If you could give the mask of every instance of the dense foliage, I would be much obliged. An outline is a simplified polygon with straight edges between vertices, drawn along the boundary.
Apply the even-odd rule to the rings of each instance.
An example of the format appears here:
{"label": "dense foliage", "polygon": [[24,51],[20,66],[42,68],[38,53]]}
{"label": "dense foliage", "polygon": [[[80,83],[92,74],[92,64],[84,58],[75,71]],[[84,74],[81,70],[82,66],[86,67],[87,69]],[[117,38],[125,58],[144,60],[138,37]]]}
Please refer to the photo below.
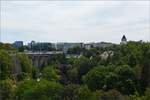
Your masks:
{"label": "dense foliage", "polygon": [[[128,42],[127,44],[121,45],[113,45],[109,47],[102,48],[94,48],[88,49],[77,47],[68,49],[68,54],[74,56],[68,57],[64,55],[57,55],[53,56],[49,62],[48,60],[48,65],[41,68],[36,67],[38,66],[33,66],[30,59],[26,54],[18,52],[14,49],[8,44],[0,44],[0,75],[1,73],[0,82],[0,94],[1,100],[150,100],[150,43],[136,42]],[[19,62],[21,71],[16,75],[13,71],[15,65],[13,58],[14,56]]]}

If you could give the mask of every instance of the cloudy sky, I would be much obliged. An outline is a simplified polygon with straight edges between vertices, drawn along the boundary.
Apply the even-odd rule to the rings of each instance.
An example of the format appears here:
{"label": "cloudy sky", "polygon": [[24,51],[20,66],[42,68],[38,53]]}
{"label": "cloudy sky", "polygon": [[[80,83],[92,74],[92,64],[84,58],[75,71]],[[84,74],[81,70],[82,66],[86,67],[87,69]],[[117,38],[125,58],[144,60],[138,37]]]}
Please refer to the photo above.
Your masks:
{"label": "cloudy sky", "polygon": [[6,42],[12,42],[18,40],[22,40],[27,43],[32,40],[43,42],[45,41],[50,42],[99,42],[104,41],[108,42],[119,43],[121,38],[124,33],[129,40],[142,40],[146,41],[150,40],[150,1],[104,1],[47,1],[1,1],[1,41]]}

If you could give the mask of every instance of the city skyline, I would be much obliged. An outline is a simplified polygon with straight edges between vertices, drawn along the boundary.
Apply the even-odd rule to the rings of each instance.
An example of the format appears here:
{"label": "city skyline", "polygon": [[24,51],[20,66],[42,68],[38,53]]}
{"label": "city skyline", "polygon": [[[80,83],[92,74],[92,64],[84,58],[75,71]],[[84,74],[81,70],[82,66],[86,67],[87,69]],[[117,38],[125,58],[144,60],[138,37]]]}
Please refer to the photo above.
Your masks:
{"label": "city skyline", "polygon": [[62,42],[100,42],[104,41],[105,42],[120,43],[122,35],[126,35],[127,39],[130,40],[137,41],[141,40],[146,41],[150,40],[150,27],[149,23],[150,21],[149,17],[150,17],[149,11],[150,5],[150,1],[105,1],[107,2],[101,1],[45,1],[1,1],[1,42],[9,42],[11,43],[18,40],[21,40],[27,43],[33,40],[41,42],[55,42],[53,43]]}

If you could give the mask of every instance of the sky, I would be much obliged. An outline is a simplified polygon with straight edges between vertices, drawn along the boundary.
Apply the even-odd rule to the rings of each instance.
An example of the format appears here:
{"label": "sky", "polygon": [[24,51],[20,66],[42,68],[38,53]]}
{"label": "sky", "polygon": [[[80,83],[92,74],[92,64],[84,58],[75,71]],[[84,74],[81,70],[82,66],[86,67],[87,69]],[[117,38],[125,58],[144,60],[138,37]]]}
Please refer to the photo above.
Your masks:
{"label": "sky", "polygon": [[100,42],[104,41],[107,42],[120,43],[122,35],[126,35],[128,40],[136,41],[141,40],[146,41],[150,40],[150,1],[100,1],[102,0],[90,1],[83,1],[1,1],[1,5],[0,14],[1,14],[0,19],[1,27],[0,25],[1,33],[1,42],[7,42],[11,43],[15,41],[19,41],[20,40],[26,43],[30,42],[32,40],[39,42],[55,42],[53,43],[60,42]]}

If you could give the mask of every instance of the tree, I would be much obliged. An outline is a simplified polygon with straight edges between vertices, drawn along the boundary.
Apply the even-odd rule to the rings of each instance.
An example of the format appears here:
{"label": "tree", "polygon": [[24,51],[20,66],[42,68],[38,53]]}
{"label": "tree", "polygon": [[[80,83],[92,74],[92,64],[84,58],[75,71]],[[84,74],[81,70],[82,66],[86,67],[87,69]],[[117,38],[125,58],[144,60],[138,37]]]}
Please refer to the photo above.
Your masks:
{"label": "tree", "polygon": [[9,79],[5,79],[7,80],[1,80],[0,83],[0,99],[3,100],[12,100],[13,98],[13,81]]}
{"label": "tree", "polygon": [[101,100],[101,97],[103,93],[103,91],[99,90],[95,90],[97,91],[92,92],[92,96],[91,100]]}
{"label": "tree", "polygon": [[71,83],[78,83],[78,72],[77,68],[71,68],[73,69],[69,69],[67,72],[69,80]]}
{"label": "tree", "polygon": [[107,91],[109,92],[104,92],[102,95],[100,100],[126,100],[126,98],[118,91],[114,89],[112,90]]}
{"label": "tree", "polygon": [[2,80],[10,78],[12,78],[12,74],[13,64],[10,56],[6,51],[0,50],[0,72],[1,78]]}
{"label": "tree", "polygon": [[113,72],[115,68],[116,67],[111,65],[107,66],[103,66],[99,65],[100,66],[95,67],[88,72],[87,74],[82,77],[82,80],[85,85],[86,83],[89,88],[90,89],[94,91],[94,90],[101,89],[106,90],[115,88],[116,82],[117,80],[118,82],[118,78],[117,74],[116,74]]}
{"label": "tree", "polygon": [[32,77],[33,79],[37,79],[39,74],[40,73],[38,68],[36,67],[32,67]]}
{"label": "tree", "polygon": [[88,50],[84,50],[83,55],[88,58],[96,56],[98,54],[99,54],[98,50],[96,48],[92,48]]}
{"label": "tree", "polygon": [[145,100],[150,100],[150,88],[147,88],[145,92]]}
{"label": "tree", "polygon": [[137,66],[142,59],[142,50],[141,48],[143,44],[138,42],[131,42],[133,41],[129,42],[125,45],[119,45],[115,47],[114,46],[113,52],[114,50],[114,55],[111,60],[112,63],[116,65],[121,65],[126,64],[132,67],[133,67]]}
{"label": "tree", "polygon": [[105,87],[106,85],[105,90],[113,89],[116,88],[116,83],[118,80],[118,75],[112,72],[108,72],[105,76]]}
{"label": "tree", "polygon": [[24,51],[26,47],[24,46],[22,46],[18,48],[18,50],[19,52],[23,52]]}
{"label": "tree", "polygon": [[80,86],[80,88],[78,90],[78,98],[77,96],[78,99],[76,100],[91,100],[92,96],[92,92],[89,90],[87,86]]}
{"label": "tree", "polygon": [[89,89],[93,90],[93,91],[98,89],[102,89],[106,91],[107,90],[116,88],[121,92],[125,94],[131,94],[135,92],[136,90],[137,84],[136,86],[137,81],[133,71],[130,67],[126,65],[122,66],[119,66],[117,67],[109,65],[110,66],[100,66],[96,67],[91,70],[85,75],[84,74],[82,81],[83,79],[83,83],[87,85],[89,88]]}
{"label": "tree", "polygon": [[78,46],[71,48],[68,49],[67,54],[81,54],[81,53],[83,50],[84,49]]}
{"label": "tree", "polygon": [[93,68],[94,64],[87,58],[86,57],[82,57],[77,60],[75,62],[73,66],[76,67],[77,67],[78,75],[79,83],[81,78],[81,77],[86,74],[89,70]]}
{"label": "tree", "polygon": [[142,48],[143,52],[142,51],[143,56],[141,61],[142,65],[141,63],[142,69],[141,82],[142,87],[145,89],[146,87],[150,87],[150,76],[149,78],[150,74],[150,44],[143,44]]}
{"label": "tree", "polygon": [[16,91],[16,100],[61,100],[62,97],[63,87],[61,84],[55,82],[44,80],[40,80],[39,82],[32,80],[27,80],[19,83],[17,88]]}
{"label": "tree", "polygon": [[17,56],[19,59],[21,66],[22,72],[24,73],[28,73],[30,76],[32,73],[32,67],[33,67],[30,60],[26,54],[18,54]]}
{"label": "tree", "polygon": [[2,49],[7,51],[12,50],[10,51],[15,51],[15,49],[10,45],[12,44],[6,43],[0,43],[0,47],[1,51]]}
{"label": "tree", "polygon": [[140,96],[141,95],[137,92],[135,92],[134,95],[130,95],[129,98],[129,100],[146,100],[144,95]]}
{"label": "tree", "polygon": [[66,62],[67,62],[64,54],[56,54],[58,55],[53,55],[51,56],[51,60],[49,60],[48,64],[66,64]]}
{"label": "tree", "polygon": [[125,94],[133,94],[136,90],[136,76],[135,76],[133,71],[132,68],[127,65],[122,65],[124,66],[120,66],[116,68],[114,72],[118,75],[118,82],[116,83],[117,85],[118,90]]}
{"label": "tree", "polygon": [[75,84],[69,84],[65,86],[64,89],[63,96],[63,100],[77,100],[77,99],[78,95],[77,97],[78,90],[80,86],[81,85]]}
{"label": "tree", "polygon": [[48,66],[44,68],[42,72],[42,77],[47,80],[52,81],[59,81],[60,79],[59,70],[58,70],[52,66]]}
{"label": "tree", "polygon": [[105,76],[105,71],[103,72],[104,67],[102,66],[98,66],[100,67],[96,67],[88,72],[86,75],[84,75],[82,79],[84,84],[86,84],[90,89],[94,91],[98,89],[102,89],[105,84],[105,80],[104,82]]}
{"label": "tree", "polygon": [[[110,89],[115,87],[115,84],[117,80],[117,75],[113,73],[114,68],[115,70],[114,66],[110,66],[112,65],[108,66],[101,66],[95,67],[91,70],[85,75],[82,77],[82,81],[83,81],[85,85],[86,83],[89,88],[90,89],[94,91],[98,89],[103,89],[105,90]],[[113,84],[110,84],[111,83]]]}

